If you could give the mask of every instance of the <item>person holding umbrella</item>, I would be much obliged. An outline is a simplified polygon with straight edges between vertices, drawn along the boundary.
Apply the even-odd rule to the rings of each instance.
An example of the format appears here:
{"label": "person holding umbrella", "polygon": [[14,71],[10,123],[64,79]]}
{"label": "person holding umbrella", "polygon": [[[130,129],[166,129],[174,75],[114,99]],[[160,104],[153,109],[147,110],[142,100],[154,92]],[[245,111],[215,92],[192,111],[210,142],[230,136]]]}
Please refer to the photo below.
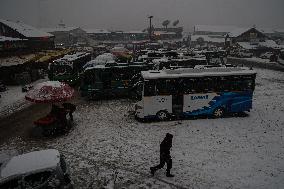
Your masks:
{"label": "person holding umbrella", "polygon": [[[40,83],[35,86],[34,89],[30,90],[25,96],[26,100],[28,100],[32,102],[39,103],[52,104],[52,109],[49,115],[46,116],[36,121],[35,122],[36,125],[38,129],[36,130],[40,130],[43,134],[44,135],[51,135],[58,130],[66,130],[68,127],[66,116],[67,112],[66,109],[55,104],[61,103],[65,101],[69,100],[73,97],[74,93],[74,89],[69,86],[68,84],[57,81],[45,81],[47,82]],[[72,112],[73,113],[74,109]]]}

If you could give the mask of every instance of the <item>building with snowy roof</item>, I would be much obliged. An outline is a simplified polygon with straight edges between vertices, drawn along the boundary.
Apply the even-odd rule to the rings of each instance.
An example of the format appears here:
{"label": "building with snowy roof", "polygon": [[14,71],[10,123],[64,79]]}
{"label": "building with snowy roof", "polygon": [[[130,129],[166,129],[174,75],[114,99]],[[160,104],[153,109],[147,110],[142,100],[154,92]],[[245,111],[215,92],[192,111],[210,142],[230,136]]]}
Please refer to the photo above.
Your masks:
{"label": "building with snowy roof", "polygon": [[218,36],[216,35],[223,36],[227,34],[233,30],[239,28],[236,26],[229,26],[213,25],[195,25],[193,34],[196,35],[213,35]]}
{"label": "building with snowy roof", "polygon": [[5,55],[6,54],[2,52],[8,52],[9,52],[27,48],[27,43],[26,45],[27,39],[13,38],[12,37],[0,36],[0,50],[1,54]]}
{"label": "building with snowy roof", "polygon": [[224,36],[216,35],[191,35],[190,38],[190,44],[193,48],[198,46],[200,47],[204,46],[202,47],[224,47],[225,42],[225,38]]}
{"label": "building with snowy roof", "polygon": [[148,37],[148,33],[141,31],[111,31],[104,29],[84,29],[89,37],[97,41],[135,41],[144,40]]}
{"label": "building with snowy roof", "polygon": [[61,22],[58,26],[51,28],[42,28],[43,31],[48,32],[54,35],[55,37],[55,44],[61,44],[61,46],[71,46],[77,43],[84,42],[87,40],[85,39],[87,36],[86,31],[82,29],[79,27],[67,26],[63,23]]}
{"label": "building with snowy roof", "polygon": [[14,22],[2,19],[0,19],[0,36],[12,37],[13,38],[26,39],[27,41],[27,48],[29,48],[33,50],[48,49],[54,48],[54,35],[51,34],[38,29],[34,27],[28,25],[21,22]]}
{"label": "building with snowy roof", "polygon": [[183,36],[183,27],[172,27],[164,28],[156,27],[158,28],[153,28],[154,36],[157,39],[163,40],[174,39],[181,39]]}
{"label": "building with snowy roof", "polygon": [[262,32],[254,27],[250,27],[252,28],[238,28],[230,32],[226,35],[226,41],[230,43],[228,44],[231,46],[239,42],[246,42],[253,43],[264,42],[264,41],[269,38]]}
{"label": "building with snowy roof", "polygon": [[255,28],[256,27],[252,27],[250,28],[239,28],[234,30],[227,34],[226,39],[226,45],[230,46],[231,47],[235,47],[244,49],[248,50],[252,52],[257,56],[261,54],[262,53],[269,51],[278,51],[281,47],[273,40],[263,33],[263,30]]}

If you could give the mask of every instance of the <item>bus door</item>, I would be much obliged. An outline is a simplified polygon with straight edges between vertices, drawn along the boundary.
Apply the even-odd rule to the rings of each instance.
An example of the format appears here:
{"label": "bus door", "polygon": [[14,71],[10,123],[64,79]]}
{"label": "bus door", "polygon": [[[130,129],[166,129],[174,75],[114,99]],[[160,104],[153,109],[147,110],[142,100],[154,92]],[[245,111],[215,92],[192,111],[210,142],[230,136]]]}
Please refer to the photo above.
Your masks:
{"label": "bus door", "polygon": [[172,110],[173,114],[179,114],[183,113],[183,103],[184,99],[183,94],[173,94],[172,97]]}
{"label": "bus door", "polygon": [[104,72],[102,72],[102,77],[103,89],[110,89],[111,87],[111,73],[107,70]]}

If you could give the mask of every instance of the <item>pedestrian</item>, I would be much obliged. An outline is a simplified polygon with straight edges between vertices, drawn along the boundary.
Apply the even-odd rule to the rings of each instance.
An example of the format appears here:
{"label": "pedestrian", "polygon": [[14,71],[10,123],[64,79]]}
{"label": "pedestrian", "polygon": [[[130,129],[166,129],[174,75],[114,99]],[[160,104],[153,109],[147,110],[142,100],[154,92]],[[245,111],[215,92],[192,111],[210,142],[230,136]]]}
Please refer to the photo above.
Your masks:
{"label": "pedestrian", "polygon": [[73,113],[76,109],[76,105],[69,103],[63,103],[62,105],[64,108],[69,114],[70,120],[73,121],[73,114],[72,116]]}
{"label": "pedestrian", "polygon": [[170,150],[172,146],[172,141],[173,135],[169,133],[167,133],[166,136],[162,142],[161,141],[160,148],[160,164],[156,166],[152,167],[150,167],[151,174],[154,176],[155,172],[159,169],[163,168],[166,162],[167,165],[166,174],[167,177],[173,177],[175,176],[171,174],[170,171],[172,167],[172,160],[170,154]]}

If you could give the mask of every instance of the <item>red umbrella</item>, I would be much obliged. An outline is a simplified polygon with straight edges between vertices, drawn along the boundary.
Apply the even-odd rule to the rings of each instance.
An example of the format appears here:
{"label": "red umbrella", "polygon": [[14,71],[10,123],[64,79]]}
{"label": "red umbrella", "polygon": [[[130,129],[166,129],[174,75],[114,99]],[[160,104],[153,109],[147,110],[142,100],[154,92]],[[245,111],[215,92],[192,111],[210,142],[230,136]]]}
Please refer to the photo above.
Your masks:
{"label": "red umbrella", "polygon": [[48,82],[43,82],[38,84],[26,94],[25,99],[31,101],[31,102],[40,103],[53,103],[66,101],[72,98],[74,93],[74,89],[73,89],[67,84],[57,81],[46,81]]}

